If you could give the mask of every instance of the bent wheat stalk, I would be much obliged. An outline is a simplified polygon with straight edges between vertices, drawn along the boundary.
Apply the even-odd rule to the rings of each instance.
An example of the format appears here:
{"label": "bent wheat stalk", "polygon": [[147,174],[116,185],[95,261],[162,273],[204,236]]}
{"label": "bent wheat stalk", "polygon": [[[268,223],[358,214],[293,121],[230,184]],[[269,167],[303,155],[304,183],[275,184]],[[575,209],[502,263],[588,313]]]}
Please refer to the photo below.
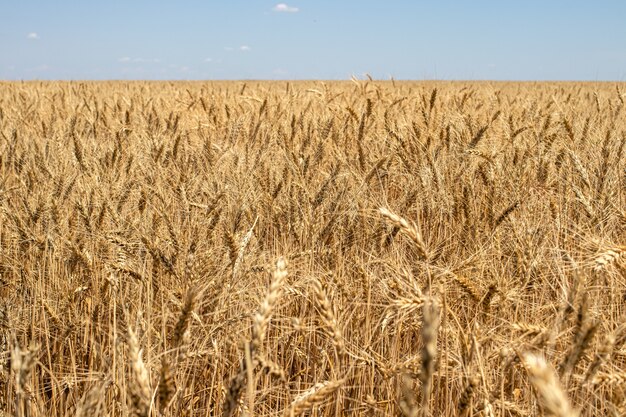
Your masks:
{"label": "bent wheat stalk", "polygon": [[414,223],[410,223],[404,218],[383,207],[379,207],[379,212],[383,217],[395,226],[400,228],[400,230],[404,233],[415,243],[418,253],[423,260],[428,260],[429,256],[428,250],[421,234]]}

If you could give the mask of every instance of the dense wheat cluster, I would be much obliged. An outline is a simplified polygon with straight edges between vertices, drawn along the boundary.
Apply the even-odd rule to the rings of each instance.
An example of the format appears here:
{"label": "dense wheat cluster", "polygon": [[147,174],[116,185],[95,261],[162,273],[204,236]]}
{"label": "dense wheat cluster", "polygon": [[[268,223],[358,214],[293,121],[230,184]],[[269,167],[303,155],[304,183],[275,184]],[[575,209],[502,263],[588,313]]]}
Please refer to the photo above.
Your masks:
{"label": "dense wheat cluster", "polygon": [[622,416],[626,414],[626,118],[624,86],[610,84],[423,83],[355,81],[342,83],[285,82],[147,83],[1,83],[0,88],[0,405],[2,415],[29,416],[326,416],[349,415],[392,416]]}

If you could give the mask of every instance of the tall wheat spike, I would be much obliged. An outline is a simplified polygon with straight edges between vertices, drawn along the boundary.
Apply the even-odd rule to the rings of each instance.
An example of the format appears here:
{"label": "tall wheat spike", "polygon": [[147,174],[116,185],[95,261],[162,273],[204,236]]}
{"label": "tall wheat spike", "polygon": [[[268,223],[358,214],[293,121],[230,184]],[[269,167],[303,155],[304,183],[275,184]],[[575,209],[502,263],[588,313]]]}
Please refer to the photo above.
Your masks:
{"label": "tall wheat spike", "polygon": [[143,360],[141,351],[135,332],[129,327],[127,331],[130,364],[133,377],[133,381],[128,382],[129,395],[132,402],[132,409],[135,415],[139,417],[146,417],[150,415],[152,392],[150,384],[149,372]]}
{"label": "tall wheat spike", "polygon": [[422,408],[424,416],[430,416],[430,396],[432,388],[432,379],[435,369],[437,354],[437,339],[440,321],[440,309],[437,302],[434,298],[430,298],[425,301],[422,311],[423,320],[421,334],[423,346],[421,353],[421,368],[420,379],[422,383]]}
{"label": "tall wheat spike", "polygon": [[242,393],[247,383],[252,383],[249,380],[249,375],[252,371],[251,367],[255,367],[259,362],[257,358],[262,355],[262,345],[265,338],[268,325],[276,302],[283,292],[283,288],[288,274],[286,261],[282,257],[277,260],[269,290],[261,304],[258,312],[254,315],[251,340],[249,347],[250,363],[242,360],[240,369],[231,381],[229,387],[228,392],[224,400],[222,411],[223,417],[231,417],[236,410]]}

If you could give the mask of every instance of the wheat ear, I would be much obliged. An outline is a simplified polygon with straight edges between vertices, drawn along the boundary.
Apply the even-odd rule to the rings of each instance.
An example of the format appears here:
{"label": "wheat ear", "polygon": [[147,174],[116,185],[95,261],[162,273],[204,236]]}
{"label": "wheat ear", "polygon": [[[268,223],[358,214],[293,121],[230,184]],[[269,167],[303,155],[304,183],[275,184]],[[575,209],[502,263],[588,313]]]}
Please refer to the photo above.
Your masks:
{"label": "wheat ear", "polygon": [[415,224],[411,223],[404,218],[391,212],[391,211],[383,207],[379,207],[379,212],[383,217],[397,227],[411,239],[415,243],[419,256],[426,261],[429,257],[427,247],[422,237]]}
{"label": "wheat ear", "polygon": [[576,417],[579,415],[572,407],[569,400],[559,382],[556,374],[552,368],[548,365],[543,357],[530,353],[523,354],[523,362],[530,377],[530,381],[535,388],[546,411],[551,414],[557,417]]}

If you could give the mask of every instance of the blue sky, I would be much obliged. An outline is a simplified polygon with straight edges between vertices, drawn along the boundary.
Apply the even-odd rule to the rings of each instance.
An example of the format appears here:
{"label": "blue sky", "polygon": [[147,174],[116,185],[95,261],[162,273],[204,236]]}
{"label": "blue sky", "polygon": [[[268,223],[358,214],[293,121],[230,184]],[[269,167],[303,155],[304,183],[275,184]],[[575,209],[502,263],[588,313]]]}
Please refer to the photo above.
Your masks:
{"label": "blue sky", "polygon": [[567,80],[601,80],[626,81],[626,1],[535,0],[517,1],[367,1],[289,0],[285,3],[259,0],[205,1],[156,1],[0,0],[0,79],[347,79],[352,75],[362,77],[366,72],[379,79],[418,79]]}

